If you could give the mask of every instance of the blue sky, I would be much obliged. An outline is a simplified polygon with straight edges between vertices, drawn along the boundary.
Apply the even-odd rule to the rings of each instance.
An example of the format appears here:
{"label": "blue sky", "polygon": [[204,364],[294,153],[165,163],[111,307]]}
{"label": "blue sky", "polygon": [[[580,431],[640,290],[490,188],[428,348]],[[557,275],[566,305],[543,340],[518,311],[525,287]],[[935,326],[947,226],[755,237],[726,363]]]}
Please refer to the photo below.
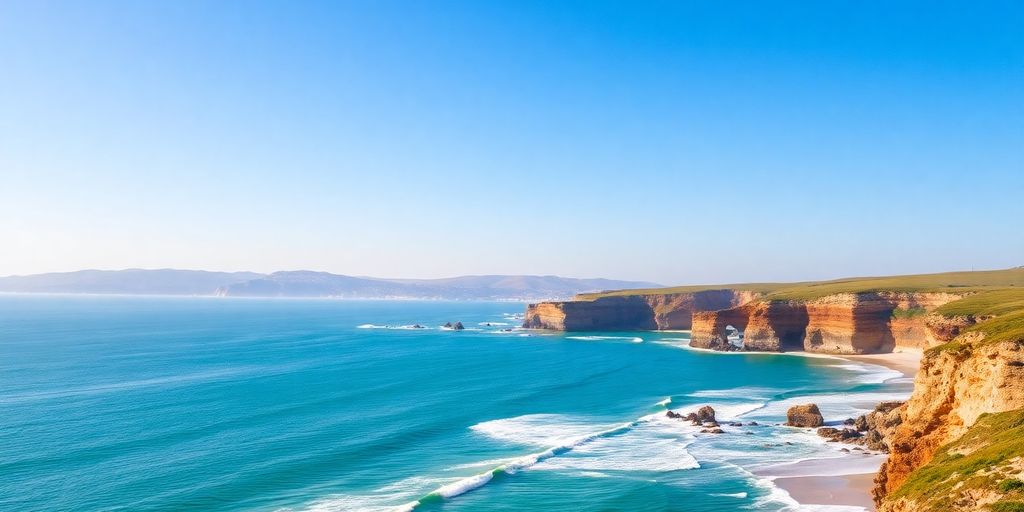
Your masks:
{"label": "blue sky", "polygon": [[1017,2],[555,2],[543,1],[391,2],[6,2],[0,3],[0,268],[1,275],[89,268],[166,267],[264,271],[305,268],[360,275],[424,277],[487,273],[521,273],[642,279],[668,284],[757,280],[790,280],[1024,265],[1024,4]]}

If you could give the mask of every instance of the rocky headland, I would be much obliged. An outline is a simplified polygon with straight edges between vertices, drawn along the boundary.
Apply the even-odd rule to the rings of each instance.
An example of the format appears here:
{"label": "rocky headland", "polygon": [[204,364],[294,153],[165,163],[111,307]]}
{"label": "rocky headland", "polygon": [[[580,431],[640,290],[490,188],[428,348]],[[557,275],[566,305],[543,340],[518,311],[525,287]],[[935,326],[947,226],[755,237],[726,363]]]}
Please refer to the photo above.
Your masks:
{"label": "rocky headland", "polygon": [[1009,270],[855,279],[816,283],[737,285],[630,291],[580,295],[574,301],[531,304],[526,311],[524,327],[576,331],[629,330],[691,330],[691,346],[710,350],[779,352],[800,351],[842,355],[883,354],[905,349],[924,350],[911,398],[905,403],[884,403],[870,413],[850,420],[840,428],[822,427],[812,403],[790,412],[790,425],[819,428],[818,434],[832,441],[860,444],[870,449],[891,453],[875,477],[874,500],[882,512],[991,510],[997,512],[1024,512],[1024,267]]}

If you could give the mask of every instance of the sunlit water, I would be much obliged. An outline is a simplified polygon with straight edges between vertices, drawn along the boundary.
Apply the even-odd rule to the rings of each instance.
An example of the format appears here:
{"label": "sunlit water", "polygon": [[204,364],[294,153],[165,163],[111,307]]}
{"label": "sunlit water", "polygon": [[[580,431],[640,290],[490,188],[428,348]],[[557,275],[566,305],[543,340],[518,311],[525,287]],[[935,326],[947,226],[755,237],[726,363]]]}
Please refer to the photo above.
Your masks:
{"label": "sunlit water", "polygon": [[[771,482],[773,475],[800,474],[784,463],[803,459],[837,457],[837,472],[869,471],[881,459],[865,455],[845,455],[808,431],[777,426],[790,404],[816,401],[830,423],[858,414],[880,400],[907,396],[910,384],[887,369],[837,359],[763,354],[717,354],[691,350],[681,333],[543,333],[515,330],[523,304],[500,303],[25,296],[0,296],[0,509],[5,510],[452,510],[678,510],[713,511],[793,509],[795,503]],[[664,417],[666,407],[681,411],[711,403],[721,420],[758,421],[762,426],[724,427],[726,434],[702,434],[688,423]],[[468,330],[456,332],[438,328],[447,321],[462,321]],[[418,322],[427,329],[402,328]]]}

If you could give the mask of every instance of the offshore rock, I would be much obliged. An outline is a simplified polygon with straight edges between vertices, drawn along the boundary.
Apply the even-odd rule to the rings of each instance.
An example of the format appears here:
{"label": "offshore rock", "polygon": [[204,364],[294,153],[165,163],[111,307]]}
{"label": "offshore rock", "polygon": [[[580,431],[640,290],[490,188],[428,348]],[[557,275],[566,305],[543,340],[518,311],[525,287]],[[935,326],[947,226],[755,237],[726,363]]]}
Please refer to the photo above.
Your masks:
{"label": "offshore rock", "polygon": [[698,409],[695,413],[691,413],[686,416],[685,419],[701,424],[708,423],[717,423],[714,410],[711,406],[705,405]]}

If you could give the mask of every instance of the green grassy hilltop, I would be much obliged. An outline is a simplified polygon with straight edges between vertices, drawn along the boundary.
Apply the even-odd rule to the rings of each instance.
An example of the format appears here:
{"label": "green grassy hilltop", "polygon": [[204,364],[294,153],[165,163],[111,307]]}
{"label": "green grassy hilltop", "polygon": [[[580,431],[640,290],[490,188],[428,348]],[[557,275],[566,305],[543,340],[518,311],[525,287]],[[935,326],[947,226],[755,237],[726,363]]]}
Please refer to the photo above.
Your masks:
{"label": "green grassy hilltop", "polygon": [[1024,287],[1024,266],[1011,269],[990,271],[973,271],[878,277],[845,278],[825,281],[786,283],[752,283],[684,286],[661,288],[617,290],[577,295],[579,300],[593,300],[604,297],[615,296],[648,295],[687,293],[709,290],[726,289],[749,290],[768,294],[766,299],[789,300],[809,300],[839,293],[860,293],[882,291],[922,292],[931,291],[950,291],[965,292]]}

